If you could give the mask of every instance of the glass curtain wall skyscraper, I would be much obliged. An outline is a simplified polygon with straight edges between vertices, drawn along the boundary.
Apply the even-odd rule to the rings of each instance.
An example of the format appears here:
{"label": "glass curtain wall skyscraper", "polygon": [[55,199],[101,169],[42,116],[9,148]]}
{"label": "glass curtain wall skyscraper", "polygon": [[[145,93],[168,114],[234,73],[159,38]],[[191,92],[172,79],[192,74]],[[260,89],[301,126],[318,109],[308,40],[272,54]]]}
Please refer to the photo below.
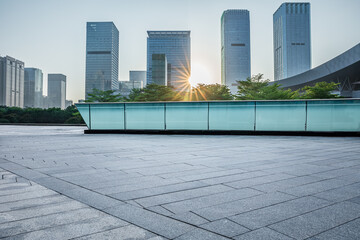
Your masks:
{"label": "glass curtain wall skyscraper", "polygon": [[0,106],[19,107],[24,107],[24,62],[20,61],[9,56],[4,57],[0,57]]}
{"label": "glass curtain wall skyscraper", "polygon": [[191,55],[190,51],[191,46],[190,39],[190,31],[148,31],[147,46],[147,84],[150,84],[154,82],[152,76],[152,66],[153,54],[165,54],[167,62],[167,85],[173,86],[178,90],[184,90],[189,88],[189,82],[188,80],[191,74]]}
{"label": "glass curtain wall skyscraper", "polygon": [[88,22],[87,25],[86,48],[86,64],[85,97],[87,99],[87,94],[92,92],[93,89],[106,90],[118,90],[119,60],[119,32],[113,22]]}
{"label": "glass curtain wall skyscraper", "polygon": [[65,109],[66,99],[66,76],[62,74],[48,74],[48,103],[50,108],[53,107],[58,108]]}
{"label": "glass curtain wall skyscraper", "polygon": [[25,68],[24,89],[24,105],[25,107],[29,107],[42,108],[43,106],[43,75],[42,70],[35,68]]}
{"label": "glass curtain wall skyscraper", "polygon": [[310,3],[283,3],[273,15],[274,61],[274,80],[279,80],[297,75],[310,69],[311,67],[311,46],[310,23]]}
{"label": "glass curtain wall skyscraper", "polygon": [[222,85],[227,85],[230,89],[231,93],[235,94],[237,91],[237,81],[243,81],[251,76],[251,66],[250,43],[250,26],[249,11],[247,10],[233,9],[224,11],[224,12],[221,18],[221,81]]}

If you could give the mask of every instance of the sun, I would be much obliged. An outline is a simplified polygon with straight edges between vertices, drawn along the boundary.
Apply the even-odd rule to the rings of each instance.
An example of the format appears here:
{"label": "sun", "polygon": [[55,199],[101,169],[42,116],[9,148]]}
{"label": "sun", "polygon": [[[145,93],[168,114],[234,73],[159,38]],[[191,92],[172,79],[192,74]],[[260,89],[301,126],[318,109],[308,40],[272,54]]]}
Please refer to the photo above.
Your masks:
{"label": "sun", "polygon": [[198,83],[212,84],[213,77],[208,67],[202,63],[194,62],[193,64],[192,62],[191,73],[191,74],[188,80],[190,84],[192,87],[196,87]]}

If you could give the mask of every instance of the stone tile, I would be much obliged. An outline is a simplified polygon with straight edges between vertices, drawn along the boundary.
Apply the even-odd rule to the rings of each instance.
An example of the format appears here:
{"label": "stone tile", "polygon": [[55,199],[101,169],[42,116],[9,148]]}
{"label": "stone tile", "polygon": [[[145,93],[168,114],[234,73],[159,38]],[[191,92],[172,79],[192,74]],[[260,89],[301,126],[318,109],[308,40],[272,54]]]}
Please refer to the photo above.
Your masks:
{"label": "stone tile", "polygon": [[100,232],[127,225],[124,221],[110,216],[105,216],[100,218],[88,219],[78,222],[73,222],[70,224],[60,226],[56,226],[44,229],[26,233],[6,238],[9,239],[30,239],[34,240],[37,239],[41,240],[46,239],[68,239],[82,236],[88,234]]}
{"label": "stone tile", "polygon": [[102,209],[117,205],[123,204],[123,202],[113,198],[85,189],[84,188],[76,187],[77,188],[73,189],[64,192],[65,195],[71,198],[95,208],[100,209]]}
{"label": "stone tile", "polygon": [[175,240],[200,240],[198,239],[205,240],[223,240],[230,239],[219,235],[200,229],[195,229],[179,237],[175,238]]}
{"label": "stone tile", "polygon": [[242,180],[233,182],[225,183],[226,186],[228,186],[236,188],[242,188],[249,187],[266,183],[280,181],[278,180],[289,179],[294,178],[294,176],[286,174],[278,173],[280,174],[276,174],[270,175],[257,177],[249,179]]}
{"label": "stone tile", "polygon": [[288,201],[295,198],[295,197],[285,194],[276,192],[277,193],[272,193],[264,194],[245,199],[238,200],[233,202],[222,204],[192,211],[208,220],[215,220],[231,216],[257,209],[276,204]]}
{"label": "stone tile", "polygon": [[350,221],[360,217],[360,206],[354,203],[345,202],[341,202],[303,215],[293,218],[284,221],[270,226],[269,227],[277,231],[285,234],[291,237],[298,239],[304,239],[318,234],[322,232],[326,231]]}
{"label": "stone tile", "polygon": [[256,210],[240,214],[235,216],[228,217],[233,221],[250,229],[255,229],[267,226],[268,225],[285,220],[289,218],[297,216],[320,208],[327,206],[331,204],[330,202],[312,197],[303,197],[274,205]]}
{"label": "stone tile", "polygon": [[234,238],[234,239],[239,240],[290,240],[294,239],[287,236],[268,228],[262,228],[260,229],[243,234]]}
{"label": "stone tile", "polygon": [[77,187],[73,184],[66,182],[62,180],[51,177],[46,177],[44,178],[40,178],[33,180],[37,183],[45,187],[61,193]]}
{"label": "stone tile", "polygon": [[356,240],[360,239],[360,220],[359,218],[357,219],[349,222],[337,227],[310,238],[310,240],[326,240],[330,239],[343,240]]}
{"label": "stone tile", "polygon": [[248,198],[253,196],[262,194],[262,192],[258,191],[248,188],[243,188],[245,189],[233,190],[219,193],[201,197],[196,198],[192,198],[187,200],[161,205],[165,208],[175,213],[179,213],[207,207],[224,203],[229,202],[235,201],[241,199]]}
{"label": "stone tile", "polygon": [[150,231],[167,238],[174,238],[179,236],[195,228],[189,225],[161,215],[139,208],[126,204],[105,209],[104,211],[112,215]]}
{"label": "stone tile", "polygon": [[219,220],[208,223],[201,225],[201,228],[203,228],[212,232],[214,232],[227,237],[233,237],[244,233],[249,231],[250,230],[246,228],[227,219],[222,219],[220,220]]}
{"label": "stone tile", "polygon": [[355,197],[360,196],[360,183],[356,183],[356,184],[349,185],[342,187],[330,190],[316,194],[314,196],[334,202],[338,202],[347,200]]}
{"label": "stone tile", "polygon": [[46,189],[44,190],[31,192],[27,192],[10,195],[0,197],[0,204],[3,203],[18,201],[26,199],[29,199],[43,197],[54,195],[56,195],[56,193],[55,192],[51,190]]}
{"label": "stone tile", "polygon": [[0,218],[0,224],[5,223],[11,221],[16,221],[27,218],[31,218],[44,215],[62,212],[70,211],[86,207],[86,206],[77,202],[73,201],[66,201],[68,202],[59,203],[55,203],[55,204],[36,207],[16,210],[7,212],[1,213]]}
{"label": "stone tile", "polygon": [[185,190],[194,189],[204,187],[209,185],[198,181],[193,181],[195,182],[189,182],[174,184],[156,187],[148,189],[145,189],[127,192],[123,192],[115,194],[111,194],[109,195],[120,200],[128,200],[141,198],[158,195],[175,192]]}
{"label": "stone tile", "polygon": [[178,214],[170,215],[170,217],[181,221],[187,223],[198,226],[205,223],[208,223],[209,221],[191,212],[186,212]]}
{"label": "stone tile", "polygon": [[35,231],[61,225],[68,224],[84,220],[91,218],[97,218],[107,216],[103,213],[89,208],[83,208],[81,209],[76,209],[72,211],[62,212],[46,215],[29,218],[21,220],[13,221],[0,224],[0,237],[6,237],[23,233]]}
{"label": "stone tile", "polygon": [[137,227],[133,225],[130,225],[126,226],[110,230],[85,236],[78,238],[74,238],[77,240],[97,240],[102,239],[100,240],[121,239],[142,240],[146,239],[149,240],[165,240],[165,239],[147,231],[141,228]]}
{"label": "stone tile", "polygon": [[187,199],[214,194],[216,193],[225,192],[234,189],[229,187],[221,185],[213,185],[215,186],[211,186],[182,191],[171,193],[154,196],[145,198],[137,199],[136,202],[145,207],[155,206]]}

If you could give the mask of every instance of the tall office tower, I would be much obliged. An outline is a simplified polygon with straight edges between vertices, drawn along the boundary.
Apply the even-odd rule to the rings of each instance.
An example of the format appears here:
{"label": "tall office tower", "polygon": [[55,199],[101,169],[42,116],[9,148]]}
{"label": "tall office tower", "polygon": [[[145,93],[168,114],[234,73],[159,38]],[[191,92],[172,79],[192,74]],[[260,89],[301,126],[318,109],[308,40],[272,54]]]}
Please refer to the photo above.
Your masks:
{"label": "tall office tower", "polygon": [[86,75],[85,98],[87,98],[87,94],[92,92],[94,88],[101,90],[118,90],[119,58],[119,32],[113,22],[87,22],[87,29],[86,52]]}
{"label": "tall office tower", "polygon": [[293,76],[311,69],[311,47],[310,24],[310,3],[283,3],[273,15],[274,61],[274,79],[279,80]]}
{"label": "tall office tower", "polygon": [[152,80],[154,84],[160,85],[167,86],[167,59],[165,54],[153,54],[152,57]]}
{"label": "tall office tower", "polygon": [[66,103],[66,76],[62,74],[48,74],[48,105],[50,108],[53,107],[64,109],[65,109]]}
{"label": "tall office tower", "polygon": [[146,84],[146,71],[129,71],[129,82],[133,83],[132,84],[132,88],[140,89],[144,87]]}
{"label": "tall office tower", "polygon": [[24,105],[25,107],[29,107],[42,108],[43,106],[43,75],[42,70],[35,68],[25,68],[24,87]]}
{"label": "tall office tower", "polygon": [[167,61],[167,80],[168,84],[174,87],[179,90],[186,89],[189,87],[189,79],[191,72],[190,34],[190,31],[148,31],[147,46],[147,84],[153,83],[153,75],[152,68],[153,64],[152,62],[153,54],[165,54]]}
{"label": "tall office tower", "polygon": [[19,107],[24,107],[24,62],[15,59],[9,56],[4,57],[0,57],[0,106]]}
{"label": "tall office tower", "polygon": [[237,91],[237,81],[243,81],[251,76],[251,66],[250,43],[250,29],[249,10],[244,10],[234,9],[224,11],[221,20],[221,83],[229,87],[231,93],[235,94]]}

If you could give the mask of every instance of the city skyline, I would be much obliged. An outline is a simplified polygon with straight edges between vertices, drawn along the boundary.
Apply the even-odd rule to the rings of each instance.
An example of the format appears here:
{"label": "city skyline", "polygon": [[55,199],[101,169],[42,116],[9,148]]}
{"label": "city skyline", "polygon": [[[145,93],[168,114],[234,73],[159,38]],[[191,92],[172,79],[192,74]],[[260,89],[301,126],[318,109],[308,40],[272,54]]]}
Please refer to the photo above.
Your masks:
{"label": "city skyline", "polygon": [[[176,2],[154,1],[150,4],[145,1],[136,1],[129,3],[110,1],[103,2],[97,1],[78,1],[74,3],[69,1],[56,2],[40,1],[25,1],[7,2],[0,0],[0,19],[5,20],[15,13],[20,13],[16,21],[0,21],[0,27],[7,34],[0,34],[0,56],[8,55],[25,62],[25,67],[33,67],[42,69],[45,75],[51,72],[60,72],[68,76],[68,99],[76,100],[84,98],[85,86],[85,57],[86,21],[113,21],[120,31],[120,81],[128,79],[129,70],[146,70],[146,30],[191,30],[192,34],[192,80],[207,83],[220,83],[220,18],[223,11],[229,9],[248,9],[251,13],[250,20],[251,24],[251,62],[252,70],[251,74],[264,73],[265,78],[273,79],[272,15],[284,1],[267,1],[263,0],[255,1],[184,1],[183,5],[174,7]],[[360,31],[354,31],[356,24],[360,19],[356,12],[360,5],[359,1],[352,0],[342,1],[318,1],[309,1],[312,6],[312,66],[315,67],[340,54],[357,44],[360,38]],[[55,16],[57,12],[67,11],[66,19]],[[136,20],[126,21],[134,13],[138,14]],[[44,78],[44,90],[48,81]],[[147,11],[150,6],[152,11]]]}

